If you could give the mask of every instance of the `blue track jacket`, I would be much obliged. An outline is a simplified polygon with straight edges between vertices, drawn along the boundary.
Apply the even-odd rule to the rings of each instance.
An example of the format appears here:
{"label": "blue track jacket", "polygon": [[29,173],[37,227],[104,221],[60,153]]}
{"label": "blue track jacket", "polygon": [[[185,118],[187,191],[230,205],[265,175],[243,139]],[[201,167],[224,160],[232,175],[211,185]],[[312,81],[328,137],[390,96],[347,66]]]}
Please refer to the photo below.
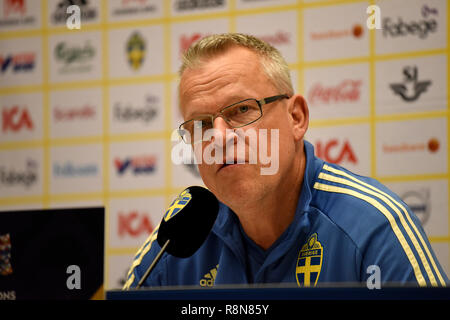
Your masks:
{"label": "blue track jacket", "polygon": [[[165,253],[143,286],[157,286],[188,285],[211,286],[225,284],[271,283],[292,283],[301,286],[314,286],[319,283],[366,282],[373,275],[380,275],[381,284],[389,283],[402,284],[412,283],[421,286],[445,286],[448,280],[433,251],[419,220],[399,197],[374,179],[356,175],[337,165],[327,163],[315,156],[313,146],[305,140],[306,166],[303,184],[294,219],[282,235],[268,250],[264,251],[245,235],[237,217],[227,206],[221,203],[217,219],[207,240],[193,256],[183,259]],[[130,269],[124,289],[134,288],[159,251],[156,228],[137,253]]]}

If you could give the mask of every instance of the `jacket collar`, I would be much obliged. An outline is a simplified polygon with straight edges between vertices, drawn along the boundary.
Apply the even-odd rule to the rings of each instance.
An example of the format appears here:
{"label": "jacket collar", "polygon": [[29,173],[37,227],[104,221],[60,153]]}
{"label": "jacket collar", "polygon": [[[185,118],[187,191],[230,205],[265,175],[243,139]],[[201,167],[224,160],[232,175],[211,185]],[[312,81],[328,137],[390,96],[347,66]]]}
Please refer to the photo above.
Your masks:
{"label": "jacket collar", "polygon": [[[306,159],[304,178],[300,196],[297,206],[294,220],[285,232],[290,232],[294,223],[295,225],[306,210],[307,212],[312,198],[312,191],[316,177],[323,164],[323,160],[316,158],[314,154],[314,148],[306,139],[304,142],[304,148]],[[240,235],[238,238],[236,232],[239,232],[239,220],[233,211],[226,205],[220,202],[219,205],[219,211],[217,219],[212,230],[216,235],[223,239],[223,241],[235,247],[241,240]]]}

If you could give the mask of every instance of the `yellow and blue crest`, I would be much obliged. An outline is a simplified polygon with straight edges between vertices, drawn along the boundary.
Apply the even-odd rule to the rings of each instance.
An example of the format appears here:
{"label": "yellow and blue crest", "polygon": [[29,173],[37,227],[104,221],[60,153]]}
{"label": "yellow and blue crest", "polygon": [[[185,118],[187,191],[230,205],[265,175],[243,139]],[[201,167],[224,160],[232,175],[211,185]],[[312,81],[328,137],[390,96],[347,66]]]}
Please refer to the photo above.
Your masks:
{"label": "yellow and blue crest", "polygon": [[321,244],[318,240],[318,236],[316,232],[309,237],[309,238],[306,244],[303,245],[299,253],[296,268],[296,273],[297,285],[306,287],[315,286],[317,283],[319,278],[323,260],[323,248]]}
{"label": "yellow and blue crest", "polygon": [[178,196],[172,203],[166,212],[164,216],[164,220],[167,222],[170,218],[174,217],[177,213],[187,205],[192,198],[192,195],[187,191],[189,190],[184,190],[183,192],[178,195]]}
{"label": "yellow and blue crest", "polygon": [[128,58],[129,63],[134,70],[136,70],[140,68],[143,62],[145,57],[146,47],[144,38],[137,32],[135,32],[129,39],[127,43],[127,49],[126,47]]}

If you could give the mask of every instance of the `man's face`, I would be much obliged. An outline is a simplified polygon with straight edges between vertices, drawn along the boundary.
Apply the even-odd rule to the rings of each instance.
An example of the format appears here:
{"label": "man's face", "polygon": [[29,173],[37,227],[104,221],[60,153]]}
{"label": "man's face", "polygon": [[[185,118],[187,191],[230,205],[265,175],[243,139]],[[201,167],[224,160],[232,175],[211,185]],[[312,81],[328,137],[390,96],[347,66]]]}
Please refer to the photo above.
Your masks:
{"label": "man's face", "polygon": [[[258,152],[249,146],[247,141],[244,164],[226,165],[219,163],[208,164],[203,161],[198,165],[201,176],[205,184],[216,196],[220,200],[232,208],[245,206],[271,192],[279,191],[284,179],[289,172],[295,153],[295,141],[292,130],[292,122],[289,116],[288,107],[292,100],[282,99],[262,107],[264,116],[256,122],[242,128],[240,130],[255,130],[258,135],[259,129],[267,129],[268,156],[277,157],[279,168],[273,175],[261,175],[261,167],[267,167],[271,164],[249,163],[250,152]],[[199,67],[185,70],[180,80],[180,103],[183,116],[185,120],[189,120],[201,114],[215,114],[224,107],[242,100],[250,98],[260,99],[285,93],[277,90],[262,70],[258,56],[253,52],[245,48],[234,47],[204,63]],[[232,128],[219,116],[214,121],[214,128],[222,132],[223,137],[227,136],[225,131]],[[270,154],[278,150],[271,145],[271,135],[274,130],[278,130],[279,138],[277,142],[279,147],[279,154]],[[224,163],[230,151],[229,144],[233,145],[233,139],[227,141],[226,137],[223,144]],[[203,142],[203,148],[214,142]],[[234,155],[238,154],[235,144]],[[258,138],[258,149],[261,144]]]}

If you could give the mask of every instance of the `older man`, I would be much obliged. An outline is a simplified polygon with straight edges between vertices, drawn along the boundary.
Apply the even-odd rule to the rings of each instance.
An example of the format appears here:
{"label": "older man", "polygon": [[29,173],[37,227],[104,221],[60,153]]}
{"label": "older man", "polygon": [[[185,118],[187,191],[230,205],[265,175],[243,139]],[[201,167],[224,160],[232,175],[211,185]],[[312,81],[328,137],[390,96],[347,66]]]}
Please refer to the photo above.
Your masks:
{"label": "older man", "polygon": [[[313,286],[318,283],[351,282],[366,282],[375,272],[381,283],[411,283],[423,286],[444,286],[448,280],[439,263],[418,220],[408,207],[393,193],[373,179],[356,175],[336,165],[330,164],[314,156],[313,146],[303,139],[308,128],[309,116],[307,104],[303,97],[293,91],[287,64],[276,49],[255,37],[241,34],[210,35],[193,45],[184,56],[179,89],[180,105],[185,121],[179,128],[189,136],[188,143],[199,144],[192,137],[196,129],[203,132],[213,128],[217,134],[200,141],[200,151],[210,146],[224,148],[223,161],[200,161],[198,167],[204,183],[220,202],[220,209],[217,220],[207,240],[191,258],[181,259],[165,254],[145,283],[146,286],[186,285],[211,286],[215,284],[278,283],[295,283],[301,286]],[[270,174],[261,174],[261,170],[270,165],[259,160],[255,164],[248,160],[256,150],[250,146],[249,136],[243,138],[246,146],[243,159],[237,159],[238,132],[262,131],[267,129],[268,152],[277,157],[278,169]],[[124,288],[134,288],[160,249],[156,241],[157,229],[144,244],[135,257]],[[258,147],[263,136],[258,135]],[[204,157],[204,153],[197,153],[198,158]]]}

